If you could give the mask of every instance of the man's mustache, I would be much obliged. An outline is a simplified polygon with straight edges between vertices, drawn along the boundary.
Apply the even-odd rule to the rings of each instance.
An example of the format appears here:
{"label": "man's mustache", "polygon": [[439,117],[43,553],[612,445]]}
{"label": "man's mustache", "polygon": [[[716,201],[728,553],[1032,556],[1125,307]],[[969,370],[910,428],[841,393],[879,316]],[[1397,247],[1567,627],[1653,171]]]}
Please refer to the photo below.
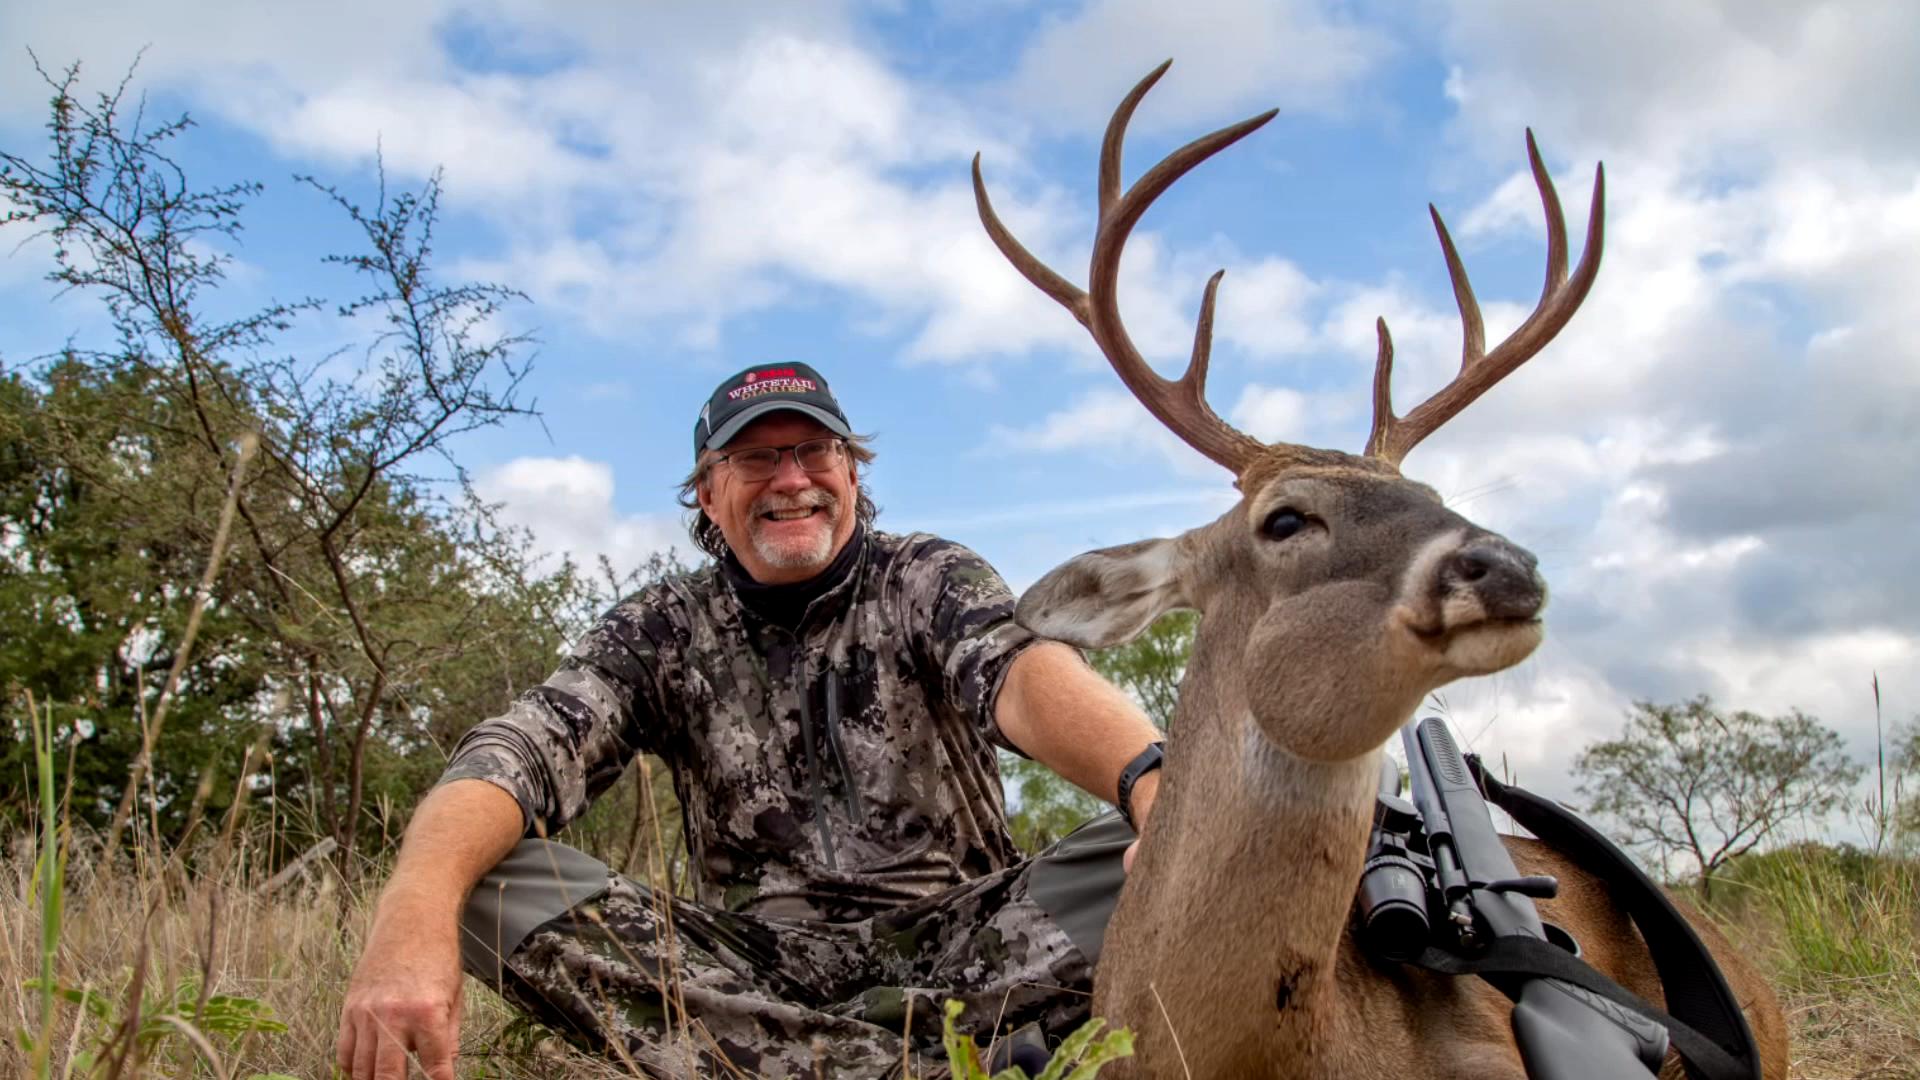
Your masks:
{"label": "man's mustache", "polygon": [[839,497],[828,489],[815,487],[796,494],[764,494],[750,506],[750,516],[756,520],[769,513],[799,509],[812,509],[819,508],[827,510],[830,516],[838,512],[840,501]]}

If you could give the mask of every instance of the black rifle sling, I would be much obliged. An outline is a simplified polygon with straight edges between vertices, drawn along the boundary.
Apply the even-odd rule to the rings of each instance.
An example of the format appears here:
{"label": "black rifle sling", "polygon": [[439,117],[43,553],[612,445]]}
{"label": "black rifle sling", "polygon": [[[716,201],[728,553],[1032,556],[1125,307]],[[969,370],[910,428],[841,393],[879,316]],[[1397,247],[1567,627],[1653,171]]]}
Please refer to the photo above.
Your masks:
{"label": "black rifle sling", "polygon": [[1605,836],[1556,803],[1487,776],[1476,757],[1467,760],[1488,799],[1546,844],[1568,856],[1577,865],[1605,882],[1609,892],[1631,918],[1646,943],[1661,982],[1669,1013],[1661,1013],[1582,962],[1550,945],[1541,950],[1520,946],[1527,953],[1557,953],[1608,984],[1611,991],[1556,971],[1549,973],[1635,1009],[1667,1025],[1675,1044],[1696,1080],[1761,1077],[1757,1047],[1743,1012],[1707,948],[1663,891]]}
{"label": "black rifle sling", "polygon": [[1408,963],[1443,975],[1478,975],[1506,991],[1514,977],[1552,978],[1579,987],[1628,1011],[1662,1024],[1693,1080],[1759,1080],[1760,1072],[1752,1057],[1742,1059],[1689,1024],[1656,1007],[1557,945],[1534,938],[1504,934],[1470,958],[1430,946]]}

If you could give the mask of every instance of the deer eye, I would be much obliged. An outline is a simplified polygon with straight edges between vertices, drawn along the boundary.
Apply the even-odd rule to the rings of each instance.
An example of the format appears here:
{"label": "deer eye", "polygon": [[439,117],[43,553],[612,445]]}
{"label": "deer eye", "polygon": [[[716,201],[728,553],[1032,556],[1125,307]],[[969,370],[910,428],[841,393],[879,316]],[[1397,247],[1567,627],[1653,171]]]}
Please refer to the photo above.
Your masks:
{"label": "deer eye", "polygon": [[1290,507],[1282,507],[1269,514],[1263,523],[1261,531],[1265,538],[1278,541],[1288,539],[1307,525],[1307,519],[1305,515]]}

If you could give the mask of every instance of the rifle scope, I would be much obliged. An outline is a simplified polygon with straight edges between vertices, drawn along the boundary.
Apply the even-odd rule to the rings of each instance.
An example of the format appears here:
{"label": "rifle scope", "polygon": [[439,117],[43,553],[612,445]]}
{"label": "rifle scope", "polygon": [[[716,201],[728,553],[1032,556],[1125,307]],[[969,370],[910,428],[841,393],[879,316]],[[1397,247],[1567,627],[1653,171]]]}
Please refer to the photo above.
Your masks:
{"label": "rifle scope", "polygon": [[1420,820],[1412,805],[1399,797],[1400,772],[1393,760],[1383,754],[1375,823],[1359,888],[1362,936],[1369,949],[1390,960],[1404,962],[1421,954],[1429,942],[1426,876],[1407,848],[1408,839]]}

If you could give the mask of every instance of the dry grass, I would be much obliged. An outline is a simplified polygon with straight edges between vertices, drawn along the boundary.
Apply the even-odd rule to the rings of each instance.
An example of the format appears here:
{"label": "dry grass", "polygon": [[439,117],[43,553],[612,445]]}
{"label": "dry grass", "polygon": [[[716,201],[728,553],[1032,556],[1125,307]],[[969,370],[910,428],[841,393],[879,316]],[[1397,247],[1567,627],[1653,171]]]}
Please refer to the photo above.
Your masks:
{"label": "dry grass", "polygon": [[[201,1041],[170,1022],[151,1059],[123,1070],[122,1077],[245,1077],[275,1073],[304,1077],[329,1077],[341,1001],[371,913],[370,895],[344,885],[329,866],[267,898],[238,855],[219,871],[188,877],[178,867],[76,857],[68,867],[67,901],[55,970],[60,985],[102,994],[112,1002],[111,1018],[124,1017],[135,965],[145,958],[143,985],[150,1013],[159,1009],[161,997],[188,983],[182,1020],[192,1027],[196,988],[262,1002],[287,1030],[223,1037],[203,1030]],[[517,1021],[502,1001],[470,980],[462,1032],[461,1075],[523,1080],[544,1077],[606,1078],[631,1074],[573,1051]],[[5,966],[0,1005],[8,1031],[39,1029],[39,995],[27,985],[39,972],[40,910],[29,898],[34,863],[30,843],[18,843],[4,863],[4,895],[0,901],[0,961]],[[59,1004],[50,1075],[65,1076],[71,1062],[110,1036],[110,1026],[69,1001]],[[11,1038],[0,1042],[0,1076],[33,1076],[33,1059]]]}
{"label": "dry grass", "polygon": [[1784,999],[1793,1033],[1793,1077],[1808,1080],[1887,1080],[1920,1077],[1920,1039],[1910,1021],[1893,1010],[1868,987],[1840,985],[1828,992],[1792,991]]}
{"label": "dry grass", "polygon": [[[326,866],[269,898],[244,867],[250,854],[242,849],[220,871],[189,877],[178,868],[76,856],[68,870],[68,898],[56,969],[61,984],[107,994],[121,1017],[134,963],[144,955],[148,996],[206,976],[213,992],[262,1001],[288,1030],[225,1039],[209,1035],[202,1049],[184,1034],[163,1038],[152,1059],[121,1074],[130,1077],[226,1076],[240,1080],[258,1074],[328,1077],[342,995],[370,916],[370,897]],[[1911,863],[1857,883],[1816,852],[1777,856],[1736,901],[1719,905],[1731,933],[1770,967],[1790,1016],[1794,1042],[1794,1077],[1810,1079],[1920,1077],[1920,958],[1913,953],[1915,899],[1897,891],[1911,884]],[[615,1065],[589,1058],[519,1022],[500,1000],[470,980],[462,1036],[461,1076],[529,1080],[537,1077],[606,1078],[633,1075]],[[9,1029],[37,1030],[39,1001],[27,984],[38,973],[39,910],[30,902],[31,842],[16,842],[4,864],[4,897],[0,899],[0,962],[5,964],[0,1006]],[[105,1038],[109,1028],[73,1004],[60,1005],[52,1075],[61,1076],[72,1056]],[[0,1044],[0,1076],[30,1076],[31,1059],[10,1039]],[[1810,970],[1814,956],[1855,958],[1852,972]],[[1848,940],[1863,932],[1879,941]]]}

